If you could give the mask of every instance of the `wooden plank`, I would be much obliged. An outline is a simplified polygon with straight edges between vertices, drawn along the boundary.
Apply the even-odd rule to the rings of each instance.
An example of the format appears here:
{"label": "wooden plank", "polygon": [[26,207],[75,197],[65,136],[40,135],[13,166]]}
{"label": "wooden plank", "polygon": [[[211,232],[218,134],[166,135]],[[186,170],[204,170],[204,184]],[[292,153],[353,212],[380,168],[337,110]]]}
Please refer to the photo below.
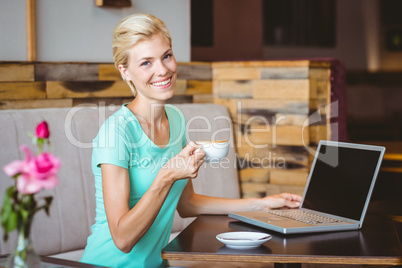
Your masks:
{"label": "wooden plank", "polygon": [[193,103],[214,103],[214,99],[212,94],[197,94],[193,95]]}
{"label": "wooden plank", "polygon": [[46,95],[45,82],[4,82],[0,84],[0,100],[8,100],[29,99],[45,99]]}
{"label": "wooden plank", "polygon": [[289,193],[301,195],[303,195],[304,190],[304,186],[285,185],[280,185],[268,184],[267,187],[266,194],[267,196],[274,195],[286,192]]}
{"label": "wooden plank", "polygon": [[233,68],[230,67],[226,68],[213,68],[213,80],[247,80],[260,79],[260,69],[258,68]]}
{"label": "wooden plank", "polygon": [[252,99],[233,99],[238,109],[237,113],[242,114],[250,114],[255,115],[283,113],[284,114],[300,114],[305,115],[309,113],[309,102],[305,100],[289,100],[285,99],[281,100],[274,100]]}
{"label": "wooden plank", "polygon": [[47,108],[55,108],[72,107],[73,103],[72,99],[50,99],[52,100],[44,99],[39,99],[35,100],[29,99],[31,100],[0,100],[0,110],[17,109],[26,109]]}
{"label": "wooden plank", "polygon": [[329,81],[330,79],[330,68],[319,68],[311,67],[313,68],[309,68],[309,72],[308,75],[310,79],[320,80]]}
{"label": "wooden plank", "polygon": [[217,80],[212,80],[212,87],[214,98],[219,98],[219,82],[221,81]]}
{"label": "wooden plank", "polygon": [[309,144],[309,128],[307,127],[304,128],[300,126],[281,126],[259,125],[250,125],[245,127],[243,134],[246,141],[259,148],[267,147],[270,145],[292,145],[301,146]]}
{"label": "wooden plank", "polygon": [[94,106],[92,105],[101,106],[109,106],[113,105],[117,107],[119,107],[123,104],[129,102],[122,98],[76,98],[78,99],[73,99],[73,106],[78,106],[76,105],[85,106]]}
{"label": "wooden plank", "polygon": [[223,105],[227,107],[231,116],[232,120],[235,118],[237,118],[237,103],[235,99],[221,98],[214,98],[214,103],[217,104]]}
{"label": "wooden plank", "polygon": [[36,19],[35,0],[26,0],[27,16],[27,60],[30,61],[36,61]]}
{"label": "wooden plank", "polygon": [[309,60],[305,60],[285,61],[278,61],[272,60],[270,61],[236,61],[218,62],[214,62],[212,63],[212,67],[213,69],[217,68],[240,67],[309,67],[311,63]]}
{"label": "wooden plank", "polygon": [[309,68],[307,67],[263,67],[265,68],[261,68],[261,79],[305,79],[309,78]]}
{"label": "wooden plank", "polygon": [[326,115],[327,110],[326,112],[325,108],[328,104],[328,99],[310,99],[309,105],[310,113],[311,114],[317,113],[321,115]]}
{"label": "wooden plank", "polygon": [[193,95],[193,103],[214,103],[214,96],[211,94],[197,94]]}
{"label": "wooden plank", "polygon": [[171,104],[188,103],[193,103],[193,96],[191,95],[178,95],[174,96],[170,99],[166,101],[166,103]]}
{"label": "wooden plank", "polygon": [[304,169],[309,167],[309,162],[310,160],[308,151],[302,146],[288,146],[278,145],[274,146],[270,145],[271,146],[260,148],[254,148],[254,157],[262,159],[265,158],[272,162],[272,166],[275,168],[284,169]]}
{"label": "wooden plank", "polygon": [[267,184],[265,183],[258,183],[242,182],[240,186],[243,198],[250,197],[264,197],[266,193],[266,188]]}
{"label": "wooden plank", "polygon": [[130,7],[132,6],[131,1],[132,0],[96,0],[95,2],[97,7]]}
{"label": "wooden plank", "polygon": [[307,115],[293,114],[289,114],[277,113],[275,116],[275,124],[278,125],[294,125],[301,126],[304,124],[308,124],[308,117]]}
{"label": "wooden plank", "polygon": [[[242,157],[239,153],[238,166],[240,170],[251,168],[270,169],[293,170],[298,170],[305,169],[309,167],[309,159],[305,152],[303,157],[301,161],[299,155],[283,155],[279,153],[275,153],[273,148],[277,147],[269,146],[265,148],[259,148],[246,142],[245,141],[240,149],[240,152],[244,147],[249,148],[250,153],[245,153]],[[260,153],[265,149],[265,154]]]}
{"label": "wooden plank", "polygon": [[208,81],[212,80],[212,71],[211,64],[209,63],[195,62],[183,63],[185,62],[181,62],[177,64],[178,69],[177,70],[177,78],[179,79],[196,80],[208,80]]}
{"label": "wooden plank", "polygon": [[310,90],[310,98],[313,99],[326,99],[330,98],[330,69],[326,68],[310,68],[309,72]]}
{"label": "wooden plank", "polygon": [[309,94],[310,90],[309,85],[309,79],[300,79],[284,80],[276,79],[274,80],[258,80],[254,81],[253,94],[253,98],[258,99],[288,99],[304,100],[309,101]]}
{"label": "wooden plank", "polygon": [[[237,113],[237,117],[233,118],[234,122],[241,124],[260,125],[264,125],[268,124],[273,125],[284,125],[289,124],[298,125],[302,125],[308,117],[307,113],[299,114],[293,112],[299,112],[300,110],[304,110],[303,107],[307,107],[307,103],[296,102],[288,101],[260,101],[254,100],[250,103],[254,103],[257,104],[253,106],[249,105],[243,101],[237,103],[236,107],[238,108]],[[243,108],[243,104],[247,107],[253,107],[251,108]]]}
{"label": "wooden plank", "polygon": [[202,94],[212,94],[212,83],[211,81],[193,80],[187,80],[187,89],[186,93],[187,95]]}
{"label": "wooden plank", "polygon": [[177,79],[176,82],[174,90],[174,94],[177,95],[186,95],[187,87],[187,80],[179,79]]}
{"label": "wooden plank", "polygon": [[94,82],[46,82],[46,90],[48,98],[91,98],[114,97],[131,97],[132,95],[131,91],[128,85],[123,81],[96,81]]}
{"label": "wooden plank", "polygon": [[222,98],[252,98],[253,94],[253,86],[252,81],[248,80],[233,80],[221,81],[219,80],[214,83],[214,92],[218,93],[217,94],[217,97]]}
{"label": "wooden plank", "polygon": [[275,169],[270,172],[270,184],[289,185],[301,186],[305,186],[306,183],[308,178],[308,171],[307,169],[303,170],[283,170]]}
{"label": "wooden plank", "polygon": [[213,102],[224,105],[228,108],[231,114],[232,118],[235,123],[244,124],[263,124],[268,121],[271,124],[275,123],[275,118],[277,113],[282,114],[296,114],[307,115],[309,111],[309,104],[307,101],[291,100],[267,100],[249,99],[227,98],[215,98]]}
{"label": "wooden plank", "polygon": [[[244,135],[238,133],[235,135],[235,139],[236,151],[239,158],[239,169],[241,169],[249,167],[249,163],[250,161],[254,156],[254,147],[252,143],[247,141],[244,139]],[[234,126],[236,127],[236,123]]]}
{"label": "wooden plank", "polygon": [[0,82],[22,82],[35,81],[34,72],[34,65],[32,64],[20,63],[0,63]]}
{"label": "wooden plank", "polygon": [[98,67],[99,81],[107,81],[122,80],[122,78],[120,72],[115,68],[114,64],[99,64]]}
{"label": "wooden plank", "polygon": [[310,80],[310,98],[313,99],[330,99],[330,89],[331,85],[330,85],[329,81],[322,81],[311,79]]}
{"label": "wooden plank", "polygon": [[35,66],[35,80],[38,81],[98,81],[98,64],[76,63],[36,63]]}
{"label": "wooden plank", "polygon": [[177,81],[176,79],[176,84],[174,92],[175,92],[175,95],[192,95],[199,94],[197,95],[204,94],[212,94],[212,82],[210,81],[194,80],[186,80],[178,79]]}
{"label": "wooden plank", "polygon": [[268,183],[269,179],[269,175],[270,169],[258,168],[247,168],[240,170],[239,174],[240,176],[240,180],[242,183],[245,182],[264,183],[264,184]]}
{"label": "wooden plank", "polygon": [[327,125],[311,125],[310,127],[309,125],[310,137],[310,145],[318,145],[319,141],[322,140],[327,140],[327,135],[328,129]]}

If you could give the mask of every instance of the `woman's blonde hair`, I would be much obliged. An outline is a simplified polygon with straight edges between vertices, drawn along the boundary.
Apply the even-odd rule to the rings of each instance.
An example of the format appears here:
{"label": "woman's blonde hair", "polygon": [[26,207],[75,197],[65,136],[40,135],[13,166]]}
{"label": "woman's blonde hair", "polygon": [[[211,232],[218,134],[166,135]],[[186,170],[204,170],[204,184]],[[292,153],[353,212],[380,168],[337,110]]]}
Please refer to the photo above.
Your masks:
{"label": "woman's blonde hair", "polygon": [[[131,48],[139,42],[147,39],[157,33],[162,33],[167,40],[172,48],[172,40],[169,31],[163,21],[150,14],[133,14],[121,20],[114,30],[112,39],[113,57],[115,66],[118,70],[120,63],[124,68],[128,68],[129,54]],[[136,96],[136,90],[132,81],[127,81],[128,86],[129,85],[134,96]],[[122,74],[123,81],[125,79]]]}

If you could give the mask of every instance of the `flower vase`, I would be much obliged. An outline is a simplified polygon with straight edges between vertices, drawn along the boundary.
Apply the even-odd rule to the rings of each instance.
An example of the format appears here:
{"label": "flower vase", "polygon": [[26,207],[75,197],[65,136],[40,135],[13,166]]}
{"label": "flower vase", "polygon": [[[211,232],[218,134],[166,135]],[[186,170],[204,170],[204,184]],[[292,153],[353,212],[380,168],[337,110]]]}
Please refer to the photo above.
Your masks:
{"label": "flower vase", "polygon": [[40,268],[40,257],[34,249],[32,242],[30,233],[31,229],[31,221],[28,222],[19,226],[18,231],[18,241],[17,246],[13,253],[7,258],[6,268]]}

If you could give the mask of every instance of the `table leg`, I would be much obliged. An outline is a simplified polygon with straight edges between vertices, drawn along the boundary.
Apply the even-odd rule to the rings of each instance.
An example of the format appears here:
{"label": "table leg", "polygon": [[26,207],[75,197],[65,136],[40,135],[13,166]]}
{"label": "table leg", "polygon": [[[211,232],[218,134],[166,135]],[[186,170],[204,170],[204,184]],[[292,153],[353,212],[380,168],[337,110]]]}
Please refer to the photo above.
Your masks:
{"label": "table leg", "polygon": [[302,266],[302,264],[298,263],[275,263],[274,266],[274,268],[301,268]]}

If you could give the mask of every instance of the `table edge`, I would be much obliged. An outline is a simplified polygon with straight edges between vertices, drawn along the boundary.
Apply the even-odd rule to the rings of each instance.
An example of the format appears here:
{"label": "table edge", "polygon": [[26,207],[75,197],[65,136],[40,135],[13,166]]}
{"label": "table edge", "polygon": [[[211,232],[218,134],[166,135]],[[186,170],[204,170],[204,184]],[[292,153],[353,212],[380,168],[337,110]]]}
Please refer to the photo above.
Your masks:
{"label": "table edge", "polygon": [[357,256],[317,256],[295,256],[281,255],[271,256],[265,255],[261,256],[257,255],[250,255],[246,256],[227,254],[191,253],[192,254],[180,253],[168,253],[162,252],[162,258],[169,260],[194,261],[206,261],[229,262],[237,262],[272,263],[297,263],[320,264],[330,264],[371,265],[402,265],[402,257],[394,256],[396,257],[379,257]]}

